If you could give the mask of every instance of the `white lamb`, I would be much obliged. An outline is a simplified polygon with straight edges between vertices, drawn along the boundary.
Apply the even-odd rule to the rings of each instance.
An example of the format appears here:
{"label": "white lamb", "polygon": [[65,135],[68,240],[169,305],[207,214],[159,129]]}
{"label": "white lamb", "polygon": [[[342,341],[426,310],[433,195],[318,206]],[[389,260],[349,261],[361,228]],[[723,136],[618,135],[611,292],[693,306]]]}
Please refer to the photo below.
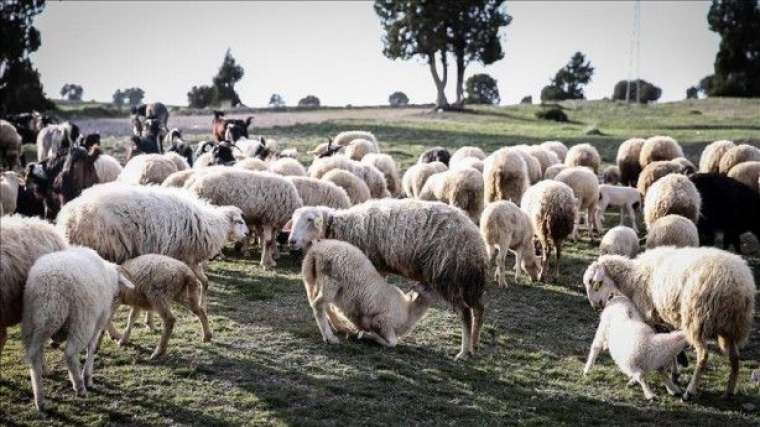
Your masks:
{"label": "white lamb", "polygon": [[480,231],[487,248],[489,262],[494,259],[495,252],[498,247],[498,255],[496,262],[495,277],[500,287],[507,287],[505,270],[506,254],[509,251],[515,254],[515,279],[517,280],[522,270],[528,273],[533,281],[537,279],[540,267],[538,258],[535,254],[535,247],[533,243],[534,229],[531,221],[527,214],[511,201],[498,201],[488,205],[483,212],[480,221]]}
{"label": "white lamb", "polygon": [[600,184],[599,191],[600,196],[598,209],[600,214],[600,219],[604,219],[604,214],[609,206],[620,208],[620,225],[624,225],[625,213],[626,211],[631,221],[631,228],[638,234],[636,213],[641,207],[641,193],[635,188],[630,187],[605,184]]}

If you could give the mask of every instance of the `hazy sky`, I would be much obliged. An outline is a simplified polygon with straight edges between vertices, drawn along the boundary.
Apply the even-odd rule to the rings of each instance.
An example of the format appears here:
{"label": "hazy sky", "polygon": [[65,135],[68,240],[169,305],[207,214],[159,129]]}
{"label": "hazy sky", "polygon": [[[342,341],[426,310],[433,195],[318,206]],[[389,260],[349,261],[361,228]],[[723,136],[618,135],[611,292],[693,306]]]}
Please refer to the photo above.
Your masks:
{"label": "hazy sky", "polygon": [[[210,83],[228,46],[246,72],[237,89],[245,105],[264,106],[273,92],[281,94],[289,105],[308,94],[317,95],[325,105],[384,104],[392,91],[401,90],[415,103],[432,102],[436,92],[427,66],[420,60],[392,61],[382,56],[382,32],[371,2],[97,2],[49,1],[45,11],[34,21],[43,35],[43,46],[32,56],[48,94],[57,97],[62,84],[70,82],[83,85],[85,99],[109,101],[115,89],[136,86],[145,89],[146,99],[185,105],[190,86]],[[615,82],[628,77],[634,3],[606,1],[531,2],[509,1],[506,8],[514,21],[504,31],[505,58],[484,70],[497,79],[503,103],[514,103],[530,93],[536,99],[549,78],[578,50],[585,53],[597,70],[585,93],[589,99],[610,96]],[[697,1],[641,2],[641,77],[662,87],[664,100],[684,99],[686,88],[711,72],[720,37],[708,29],[706,17],[710,2]],[[481,65],[470,65],[466,75],[484,71]],[[448,91],[454,95],[453,66]]]}

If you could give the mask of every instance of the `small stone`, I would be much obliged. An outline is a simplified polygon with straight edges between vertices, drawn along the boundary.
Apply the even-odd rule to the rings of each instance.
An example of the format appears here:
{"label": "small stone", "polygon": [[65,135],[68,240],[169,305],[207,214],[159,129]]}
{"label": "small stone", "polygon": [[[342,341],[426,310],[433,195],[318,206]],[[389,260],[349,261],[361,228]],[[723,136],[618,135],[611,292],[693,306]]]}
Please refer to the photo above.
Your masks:
{"label": "small stone", "polygon": [[743,409],[748,412],[752,412],[756,409],[756,405],[752,403],[746,403],[742,405]]}

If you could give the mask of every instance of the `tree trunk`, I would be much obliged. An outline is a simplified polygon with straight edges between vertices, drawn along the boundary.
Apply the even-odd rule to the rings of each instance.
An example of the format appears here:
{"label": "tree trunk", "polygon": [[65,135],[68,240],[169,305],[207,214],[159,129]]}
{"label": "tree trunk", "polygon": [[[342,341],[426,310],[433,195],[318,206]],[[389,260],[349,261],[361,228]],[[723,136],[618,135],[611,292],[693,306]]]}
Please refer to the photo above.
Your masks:
{"label": "tree trunk", "polygon": [[466,68],[464,57],[464,52],[457,52],[456,57],[457,76],[456,89],[456,98],[455,105],[459,108],[463,108],[464,104],[464,91],[463,87],[464,79],[465,68]]}
{"label": "tree trunk", "polygon": [[441,51],[441,62],[443,66],[442,77],[439,75],[436,64],[435,52],[428,54],[428,62],[430,69],[437,91],[436,108],[448,109],[448,102],[445,94],[445,90],[448,74],[446,63],[446,55],[445,51]]}

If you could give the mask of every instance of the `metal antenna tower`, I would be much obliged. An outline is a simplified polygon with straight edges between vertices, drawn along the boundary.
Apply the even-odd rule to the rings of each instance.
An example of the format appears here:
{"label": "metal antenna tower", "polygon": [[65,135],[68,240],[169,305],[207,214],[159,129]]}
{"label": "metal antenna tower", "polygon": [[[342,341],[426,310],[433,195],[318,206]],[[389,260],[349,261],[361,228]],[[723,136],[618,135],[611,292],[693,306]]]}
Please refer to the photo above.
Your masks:
{"label": "metal antenna tower", "polygon": [[640,0],[634,0],[634,6],[633,25],[630,45],[629,62],[628,76],[626,88],[626,102],[630,102],[631,98],[631,84],[633,71],[635,66],[636,98],[636,102],[638,103],[640,99]]}

